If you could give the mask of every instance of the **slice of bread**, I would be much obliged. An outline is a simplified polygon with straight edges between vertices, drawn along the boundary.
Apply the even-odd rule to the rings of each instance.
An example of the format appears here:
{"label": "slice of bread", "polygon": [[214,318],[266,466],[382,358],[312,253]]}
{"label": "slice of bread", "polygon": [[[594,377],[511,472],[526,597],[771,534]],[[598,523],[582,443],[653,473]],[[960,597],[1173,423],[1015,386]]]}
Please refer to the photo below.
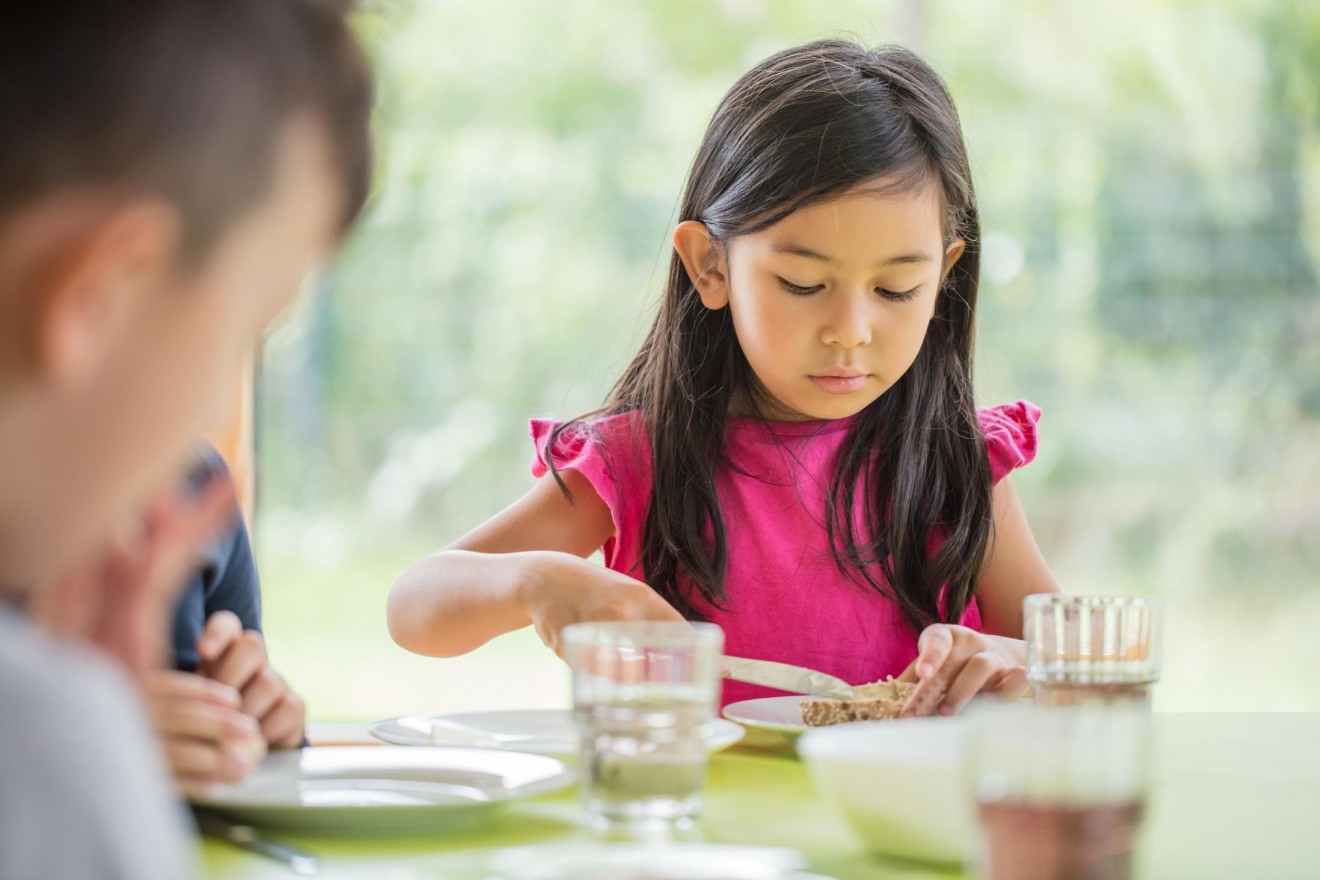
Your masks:
{"label": "slice of bread", "polygon": [[891,676],[887,679],[855,688],[856,698],[849,700],[838,700],[818,698],[804,700],[801,705],[802,719],[807,726],[823,726],[858,721],[892,719],[899,715],[915,687],[914,683],[897,681]]}

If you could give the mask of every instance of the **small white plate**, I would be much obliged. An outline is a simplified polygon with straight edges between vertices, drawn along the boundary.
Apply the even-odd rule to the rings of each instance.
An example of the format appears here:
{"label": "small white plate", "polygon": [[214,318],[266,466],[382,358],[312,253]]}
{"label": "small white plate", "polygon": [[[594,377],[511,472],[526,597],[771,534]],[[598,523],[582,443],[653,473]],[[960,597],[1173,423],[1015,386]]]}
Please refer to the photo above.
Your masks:
{"label": "small white plate", "polygon": [[435,831],[472,824],[491,808],[508,801],[560,790],[572,784],[573,774],[561,761],[541,755],[475,749],[371,747],[315,747],[271,753],[257,770],[243,783],[221,787],[193,801],[255,825],[302,831],[359,834],[397,834]]}
{"label": "small white plate", "polygon": [[[560,757],[571,757],[577,754],[579,742],[571,711],[559,709],[533,709],[439,714],[422,716],[404,716],[379,722],[370,729],[372,735],[387,743],[406,746],[425,746],[448,745],[476,748],[508,750]],[[713,719],[709,726],[708,744],[711,752],[723,750],[743,739],[744,730],[736,724],[722,719]]]}
{"label": "small white plate", "polygon": [[723,714],[726,718],[750,728],[771,731],[794,739],[812,728],[802,721],[801,704],[808,696],[781,696],[748,700],[732,703],[724,707]]}

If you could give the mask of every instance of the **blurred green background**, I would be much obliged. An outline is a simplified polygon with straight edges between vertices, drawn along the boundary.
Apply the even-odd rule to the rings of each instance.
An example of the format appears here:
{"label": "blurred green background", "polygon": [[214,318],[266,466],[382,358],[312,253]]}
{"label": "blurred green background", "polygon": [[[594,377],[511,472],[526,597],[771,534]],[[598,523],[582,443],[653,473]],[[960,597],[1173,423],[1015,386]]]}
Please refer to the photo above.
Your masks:
{"label": "blurred green background", "polygon": [[529,631],[506,636],[462,659],[431,661],[395,648],[384,627],[384,599],[396,575],[521,494],[531,484],[527,417],[576,414],[597,405],[645,330],[659,290],[678,196],[705,122],[734,78],[770,52],[824,35],[917,48],[946,78],[961,111],[979,191],[985,250],[977,381],[982,404],[1027,397],[1045,408],[1040,459],[1015,478],[1039,541],[1065,591],[1149,594],[1167,599],[1166,676],[1156,695],[1162,709],[1320,709],[1320,307],[1320,4],[1253,0],[1179,2],[666,0],[418,1],[370,5],[358,22],[380,65],[380,189],[363,225],[325,281],[268,340],[259,391],[259,503],[256,531],[273,655],[320,720],[376,718],[405,712],[565,703],[565,671]]}

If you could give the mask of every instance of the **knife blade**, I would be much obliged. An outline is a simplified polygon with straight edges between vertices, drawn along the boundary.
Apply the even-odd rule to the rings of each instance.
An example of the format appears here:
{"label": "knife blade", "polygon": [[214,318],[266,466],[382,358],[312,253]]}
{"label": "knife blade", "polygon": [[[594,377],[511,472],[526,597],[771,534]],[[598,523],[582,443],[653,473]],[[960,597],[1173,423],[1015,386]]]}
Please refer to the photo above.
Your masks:
{"label": "knife blade", "polygon": [[242,823],[210,810],[195,809],[194,814],[201,834],[224,840],[236,846],[285,864],[296,874],[307,876],[320,874],[320,863],[317,857],[296,847],[264,837],[252,826]]}
{"label": "knife blade", "polygon": [[779,662],[727,656],[722,657],[721,673],[723,678],[759,685],[789,692],[844,700],[856,698],[854,688],[841,679],[818,671]]}
{"label": "knife blade", "polygon": [[420,716],[405,716],[396,720],[398,726],[419,733],[436,745],[443,746],[482,748],[509,748],[511,743],[531,738],[526,736],[492,733],[474,728],[468,725],[446,719]]}

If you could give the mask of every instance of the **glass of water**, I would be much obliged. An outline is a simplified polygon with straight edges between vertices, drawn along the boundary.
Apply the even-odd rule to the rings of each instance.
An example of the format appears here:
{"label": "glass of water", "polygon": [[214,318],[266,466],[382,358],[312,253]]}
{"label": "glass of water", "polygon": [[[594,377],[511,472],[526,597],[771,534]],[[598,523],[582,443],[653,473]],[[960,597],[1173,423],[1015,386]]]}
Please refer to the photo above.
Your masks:
{"label": "glass of water", "polygon": [[1156,599],[1107,596],[1068,596],[1056,594],[1029,595],[1024,602],[1024,633],[1027,657],[1027,676],[1034,686],[1038,704],[1059,706],[1086,703],[1126,702],[1149,703],[1149,687],[1160,678],[1163,603]]}
{"label": "glass of water", "polygon": [[1063,707],[1026,704],[986,704],[969,713],[969,768],[981,830],[980,875],[984,880],[1132,880],[1134,853],[1144,814],[1149,780],[1149,710],[1138,704],[1128,702],[1107,704],[1091,703]]}
{"label": "glass of water", "polygon": [[714,624],[682,622],[603,622],[574,624],[563,631],[564,655],[572,670],[575,719],[581,739],[581,787],[584,807],[597,826],[657,822],[687,827],[699,813],[707,765],[706,735],[718,702],[723,631]]}

